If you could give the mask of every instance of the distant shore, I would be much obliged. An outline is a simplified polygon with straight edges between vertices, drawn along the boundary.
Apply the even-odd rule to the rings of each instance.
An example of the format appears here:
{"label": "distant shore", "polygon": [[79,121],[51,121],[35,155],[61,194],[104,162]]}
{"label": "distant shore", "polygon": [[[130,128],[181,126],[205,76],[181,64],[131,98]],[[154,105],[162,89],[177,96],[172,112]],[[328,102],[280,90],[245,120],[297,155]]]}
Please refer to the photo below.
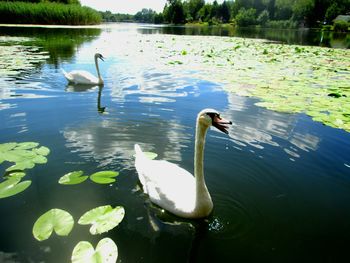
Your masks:
{"label": "distant shore", "polygon": [[65,4],[49,2],[36,3],[16,2],[4,2],[0,1],[0,24],[30,24],[53,25],[90,25],[99,24],[103,21],[100,13],[94,9],[76,4]]}

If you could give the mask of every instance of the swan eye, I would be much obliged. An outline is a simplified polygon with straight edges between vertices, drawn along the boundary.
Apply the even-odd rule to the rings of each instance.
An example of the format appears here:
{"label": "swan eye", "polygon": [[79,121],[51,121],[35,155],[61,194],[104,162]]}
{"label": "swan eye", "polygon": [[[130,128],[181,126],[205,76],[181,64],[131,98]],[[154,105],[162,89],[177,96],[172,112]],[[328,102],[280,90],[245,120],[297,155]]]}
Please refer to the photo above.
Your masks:
{"label": "swan eye", "polygon": [[213,120],[216,118],[214,117],[221,119],[220,116],[220,114],[215,112],[210,112],[206,114]]}

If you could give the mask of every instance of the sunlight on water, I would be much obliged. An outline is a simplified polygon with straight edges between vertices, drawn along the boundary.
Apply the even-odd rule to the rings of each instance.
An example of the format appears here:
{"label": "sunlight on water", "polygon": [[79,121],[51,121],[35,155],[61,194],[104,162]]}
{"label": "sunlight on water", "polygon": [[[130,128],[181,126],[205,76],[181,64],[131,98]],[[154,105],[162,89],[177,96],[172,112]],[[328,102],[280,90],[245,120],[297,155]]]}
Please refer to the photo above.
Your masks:
{"label": "sunlight on water", "polygon": [[[29,262],[68,262],[75,244],[80,240],[99,241],[80,225],[67,237],[54,237],[45,243],[36,243],[30,231],[36,218],[45,210],[54,207],[67,209],[75,219],[84,212],[101,205],[112,204],[125,206],[126,216],[122,224],[107,234],[118,244],[122,262],[181,262],[208,262],[245,261],[247,255],[253,255],[262,261],[282,262],[288,259],[297,262],[312,254],[313,261],[320,261],[320,251],[328,251],[329,255],[347,255],[349,211],[349,133],[323,125],[304,114],[276,112],[256,105],[261,100],[228,92],[226,82],[238,76],[243,83],[231,82],[249,93],[255,86],[250,81],[259,81],[266,65],[259,61],[252,65],[245,60],[245,52],[264,52],[251,47],[271,47],[271,43],[261,40],[180,35],[146,34],[147,26],[114,24],[95,28],[54,28],[6,30],[7,37],[0,36],[0,66],[0,142],[17,141],[37,141],[51,149],[47,164],[27,173],[34,183],[24,192],[15,197],[1,200],[0,261]],[[223,117],[234,122],[227,135],[211,127],[206,138],[204,171],[207,185],[214,203],[213,214],[201,221],[180,219],[150,204],[149,197],[142,192],[134,166],[134,144],[139,143],[143,150],[158,153],[158,158],[171,161],[193,173],[195,124],[197,112],[208,107],[217,109]],[[69,85],[60,69],[71,70],[82,69],[96,74],[93,58],[95,52],[101,52],[107,59],[99,65],[105,82],[104,87]],[[74,186],[63,186],[57,182],[66,173],[79,170],[88,175],[100,170],[112,170],[120,172],[116,182],[105,186],[95,184],[89,180]],[[213,58],[219,51],[235,53],[234,59]],[[281,71],[289,77],[295,77],[289,67],[289,61]],[[271,72],[264,77],[275,82],[276,76]],[[8,167],[5,161],[0,166],[4,170]],[[243,41],[247,46],[238,47]],[[176,255],[172,261],[169,255]],[[295,257],[289,251],[295,251]]]}

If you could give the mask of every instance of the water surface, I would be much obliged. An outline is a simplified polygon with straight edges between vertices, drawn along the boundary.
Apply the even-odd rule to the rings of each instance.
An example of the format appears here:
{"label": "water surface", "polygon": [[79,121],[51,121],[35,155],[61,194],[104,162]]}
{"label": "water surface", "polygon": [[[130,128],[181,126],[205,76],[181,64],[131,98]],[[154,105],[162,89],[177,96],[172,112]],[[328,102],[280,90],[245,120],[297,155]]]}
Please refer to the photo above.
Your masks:
{"label": "water surface", "polygon": [[[95,246],[102,237],[111,237],[119,247],[119,262],[293,262],[299,261],[322,262],[347,262],[350,237],[350,133],[314,122],[305,114],[287,114],[271,111],[255,106],[257,99],[238,96],[224,91],[222,84],[196,78],[198,72],[181,72],[160,67],[121,51],[127,48],[119,43],[134,34],[163,33],[158,31],[146,32],[144,27],[119,25],[99,28],[0,28],[0,45],[10,53],[0,53],[1,59],[9,59],[8,67],[0,69],[0,143],[10,142],[35,141],[52,149],[47,164],[35,166],[26,173],[32,184],[27,190],[15,196],[0,200],[0,262],[69,262],[73,248],[81,240],[89,241]],[[163,212],[151,204],[140,189],[133,161],[133,143],[139,143],[144,150],[158,153],[158,159],[166,159],[180,165],[189,171],[193,171],[194,129],[196,115],[202,108],[215,108],[233,122],[229,136],[212,129],[208,132],[205,156],[206,181],[214,202],[214,211],[208,219],[199,221],[183,220]],[[32,237],[32,227],[38,217],[51,208],[60,208],[70,212],[77,221],[82,214],[95,207],[108,204],[125,206],[126,214],[121,224],[110,232],[93,237],[86,226],[76,225],[68,237],[53,236],[46,241],[38,242]],[[104,87],[68,86],[60,70],[84,69],[94,73],[93,56],[94,52],[101,52],[107,59],[99,65],[105,82]],[[58,178],[73,170],[82,170],[87,174],[102,170],[113,170],[121,172],[116,183],[109,185],[97,185],[90,181],[74,186],[58,185]],[[4,162],[0,166],[2,174],[9,164]],[[23,60],[16,57],[19,51]],[[28,56],[36,58],[28,62]]]}

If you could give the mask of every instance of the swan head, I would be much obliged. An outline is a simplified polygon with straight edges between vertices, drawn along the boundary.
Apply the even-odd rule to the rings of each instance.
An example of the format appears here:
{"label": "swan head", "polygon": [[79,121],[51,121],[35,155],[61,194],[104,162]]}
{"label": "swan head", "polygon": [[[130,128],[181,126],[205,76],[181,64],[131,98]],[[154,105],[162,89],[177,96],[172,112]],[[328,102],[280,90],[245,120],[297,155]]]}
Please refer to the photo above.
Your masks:
{"label": "swan head", "polygon": [[98,53],[95,54],[95,59],[97,60],[98,59],[102,59],[100,60],[104,61],[104,58],[102,54]]}
{"label": "swan head", "polygon": [[221,117],[219,112],[214,109],[203,109],[198,115],[198,116],[197,120],[199,124],[207,128],[211,126],[213,126],[219,130],[227,134],[228,134],[228,126],[226,125],[230,125],[233,123]]}

